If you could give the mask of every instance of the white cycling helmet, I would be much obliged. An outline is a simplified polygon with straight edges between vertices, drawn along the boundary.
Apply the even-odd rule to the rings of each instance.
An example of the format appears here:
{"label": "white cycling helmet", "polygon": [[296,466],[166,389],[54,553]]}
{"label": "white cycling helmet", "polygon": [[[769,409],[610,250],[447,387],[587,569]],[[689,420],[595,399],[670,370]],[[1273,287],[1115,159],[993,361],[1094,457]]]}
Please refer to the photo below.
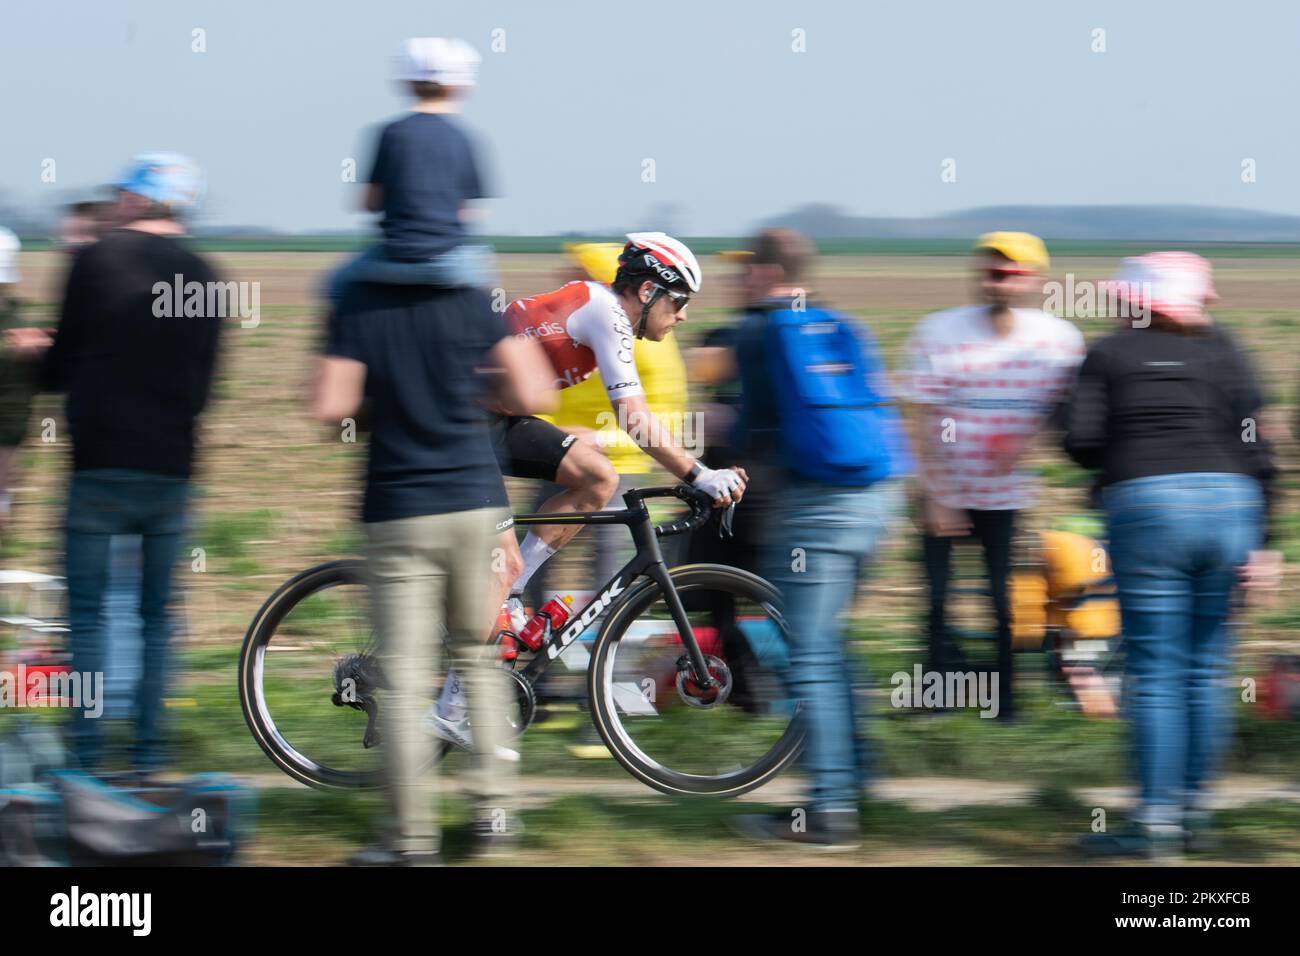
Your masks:
{"label": "white cycling helmet", "polygon": [[620,258],[620,272],[635,273],[641,272],[652,273],[668,287],[680,287],[692,293],[698,292],[702,282],[702,271],[696,258],[685,244],[661,232],[638,232],[627,235],[628,242]]}
{"label": "white cycling helmet", "polygon": [[685,244],[661,232],[639,232],[627,234],[628,241],[619,257],[619,264],[615,279],[616,287],[620,282],[649,280],[655,284],[656,290],[642,306],[636,336],[643,339],[649,313],[654,303],[662,296],[670,292],[693,295],[699,291],[702,283],[702,271],[695,256]]}

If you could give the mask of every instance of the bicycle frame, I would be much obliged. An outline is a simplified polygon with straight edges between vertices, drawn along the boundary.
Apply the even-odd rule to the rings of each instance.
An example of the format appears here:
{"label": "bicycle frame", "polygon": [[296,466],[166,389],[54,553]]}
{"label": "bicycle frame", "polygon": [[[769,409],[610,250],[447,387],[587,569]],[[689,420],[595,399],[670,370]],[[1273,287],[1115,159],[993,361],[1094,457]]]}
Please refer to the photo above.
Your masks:
{"label": "bicycle frame", "polygon": [[[634,557],[596,592],[596,596],[578,613],[574,614],[556,634],[547,622],[546,639],[536,655],[521,673],[530,683],[535,682],[557,657],[576,640],[640,577],[647,576],[660,587],[693,669],[692,680],[700,687],[712,687],[717,683],[710,675],[706,661],[692,630],[683,605],[669,574],[659,543],[659,536],[680,533],[707,520],[708,512],[699,510],[699,498],[687,499],[679,486],[633,489],[623,495],[627,509],[615,511],[514,515],[514,523],[524,525],[557,524],[620,524],[629,527],[637,550]],[[652,524],[644,499],[653,497],[675,497],[694,502],[690,519],[659,528]]]}

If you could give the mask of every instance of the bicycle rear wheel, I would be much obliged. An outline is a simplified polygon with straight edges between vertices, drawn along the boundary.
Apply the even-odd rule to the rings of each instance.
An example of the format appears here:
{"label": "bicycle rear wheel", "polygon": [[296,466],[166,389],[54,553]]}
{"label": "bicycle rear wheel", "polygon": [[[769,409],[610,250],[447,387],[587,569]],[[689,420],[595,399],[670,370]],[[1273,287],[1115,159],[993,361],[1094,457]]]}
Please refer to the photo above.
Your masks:
{"label": "bicycle rear wheel", "polygon": [[[382,746],[365,746],[370,723],[366,710],[345,701],[383,703],[384,685],[378,662],[362,561],[348,560],[328,563],[306,570],[283,584],[265,603],[248,628],[239,662],[240,701],[246,720],[258,745],[283,772],[306,785],[326,789],[369,789],[382,785]],[[450,745],[436,739],[431,741],[433,761],[441,759]]]}
{"label": "bicycle rear wheel", "polygon": [[719,695],[694,687],[684,671],[686,650],[657,583],[642,580],[611,609],[593,648],[588,677],[592,714],[597,730],[615,758],[637,779],[664,793],[735,796],[762,786],[789,766],[801,749],[804,733],[798,705],[786,694],[783,676],[789,657],[789,636],[775,587],[753,574],[725,566],[700,564],[674,568],[668,573],[687,607],[691,628],[710,663],[712,673],[730,681],[729,691]]}

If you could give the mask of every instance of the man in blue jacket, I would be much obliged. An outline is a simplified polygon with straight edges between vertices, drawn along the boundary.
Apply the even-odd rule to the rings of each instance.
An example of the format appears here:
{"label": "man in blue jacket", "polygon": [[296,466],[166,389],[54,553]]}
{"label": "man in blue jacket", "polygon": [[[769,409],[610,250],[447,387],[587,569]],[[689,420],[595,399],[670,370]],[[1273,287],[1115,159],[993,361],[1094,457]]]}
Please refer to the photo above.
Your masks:
{"label": "man in blue jacket", "polygon": [[[898,413],[887,401],[884,373],[871,335],[811,301],[802,283],[815,252],[807,238],[789,230],[770,229],[756,237],[743,280],[749,307],[738,331],[736,354],[743,391],[743,410],[735,442],[752,457],[784,462],[785,481],[764,547],[766,576],[782,591],[791,644],[787,687],[802,707],[807,731],[804,759],[813,787],[807,811],[738,818],[742,832],[764,839],[788,840],[833,849],[850,849],[859,843],[858,801],[866,770],[864,749],[855,728],[852,675],[838,618],[851,606],[864,563],[877,549],[903,504],[902,478],[911,468]],[[808,401],[809,389],[824,389],[829,401]],[[794,388],[793,377],[813,375]],[[837,346],[845,359],[832,362]]]}

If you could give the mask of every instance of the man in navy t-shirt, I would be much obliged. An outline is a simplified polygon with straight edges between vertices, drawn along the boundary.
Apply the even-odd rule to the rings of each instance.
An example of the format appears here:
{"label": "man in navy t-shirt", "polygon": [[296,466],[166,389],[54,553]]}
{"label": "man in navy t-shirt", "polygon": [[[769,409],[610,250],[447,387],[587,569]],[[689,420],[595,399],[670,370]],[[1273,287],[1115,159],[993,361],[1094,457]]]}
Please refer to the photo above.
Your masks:
{"label": "man in navy t-shirt", "polygon": [[482,402],[489,397],[522,415],[544,411],[555,396],[547,363],[537,342],[513,336],[481,290],[352,284],[333,312],[316,382],[312,411],[317,419],[345,430],[369,398],[370,448],[363,509],[373,621],[386,691],[381,712],[394,820],[389,842],[362,855],[358,862],[405,863],[436,857],[439,840],[434,810],[435,778],[428,770],[432,740],[424,725],[444,640],[467,696],[472,739],[464,741],[477,757],[478,834],[489,847],[510,837],[512,825],[492,827],[507,814],[513,791],[506,754],[508,687],[486,639],[495,613],[491,549],[510,516]]}

